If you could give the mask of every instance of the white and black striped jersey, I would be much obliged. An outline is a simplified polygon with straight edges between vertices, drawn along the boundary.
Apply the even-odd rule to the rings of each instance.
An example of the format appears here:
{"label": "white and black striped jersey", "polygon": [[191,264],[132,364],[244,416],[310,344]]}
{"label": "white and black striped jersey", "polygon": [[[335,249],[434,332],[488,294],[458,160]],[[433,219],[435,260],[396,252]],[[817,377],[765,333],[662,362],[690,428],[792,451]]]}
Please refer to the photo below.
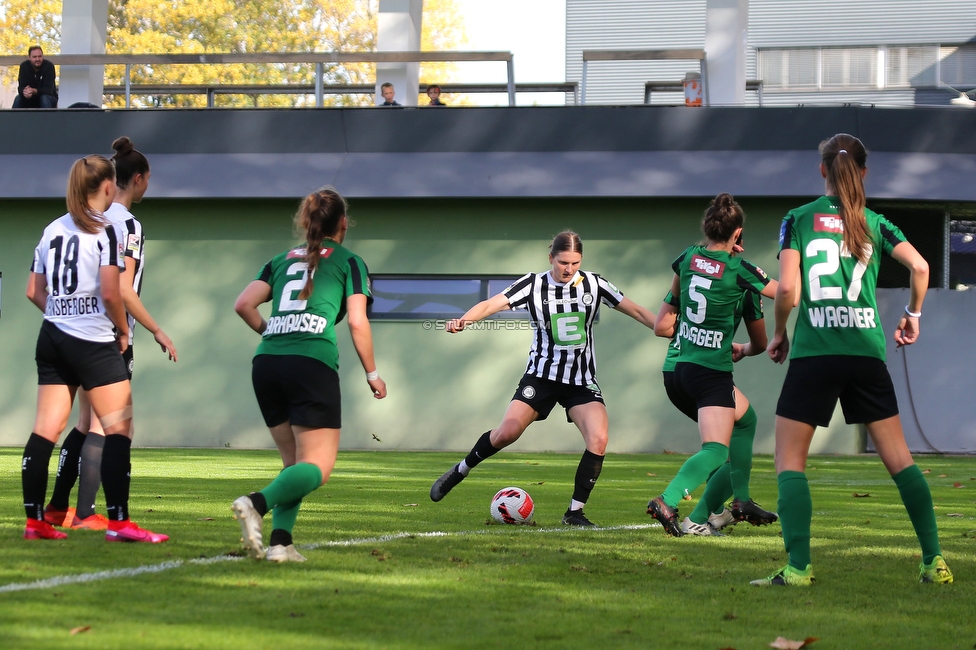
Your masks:
{"label": "white and black striped jersey", "polygon": [[97,342],[110,342],[115,340],[113,325],[106,313],[101,290],[99,271],[102,266],[124,267],[121,232],[118,227],[110,223],[101,231],[96,234],[85,233],[76,226],[70,214],[66,214],[46,227],[35,252],[31,272],[46,275],[48,293],[45,318],[66,333],[77,338]]}
{"label": "white and black striped jersey", "polygon": [[[121,204],[114,202],[104,214],[111,222],[120,228],[125,257],[133,259],[135,263],[135,271],[133,279],[133,287],[137,295],[141,295],[141,286],[145,260],[144,253],[144,247],[145,239],[142,224]],[[135,321],[131,314],[127,314],[129,330],[129,343],[132,344],[134,339]]]}
{"label": "white and black striped jersey", "polygon": [[614,285],[598,275],[587,271],[578,271],[567,284],[556,283],[549,271],[524,275],[503,291],[512,309],[527,309],[534,324],[534,336],[525,374],[560,383],[587,386],[596,384],[596,362],[593,342],[592,327],[602,302],[613,308],[620,304],[624,296]]}

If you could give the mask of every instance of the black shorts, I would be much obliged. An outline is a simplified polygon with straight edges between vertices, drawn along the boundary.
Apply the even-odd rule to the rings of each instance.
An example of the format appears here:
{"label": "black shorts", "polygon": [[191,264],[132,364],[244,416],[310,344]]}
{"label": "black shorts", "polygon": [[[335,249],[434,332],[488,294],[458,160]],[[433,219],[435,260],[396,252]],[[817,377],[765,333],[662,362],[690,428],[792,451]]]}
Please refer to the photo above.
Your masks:
{"label": "black shorts", "polygon": [[675,382],[674,371],[663,371],[663,377],[664,385],[668,396],[673,405],[680,411],[694,421],[698,422],[698,410],[695,401],[683,391],[678,388]]}
{"label": "black shorts", "polygon": [[715,406],[720,407],[735,408],[735,387],[732,373],[713,369],[689,362],[680,362],[676,364],[674,375],[676,389],[679,394],[679,400],[683,404],[687,402],[694,405],[697,420],[697,411],[702,408]]}
{"label": "black shorts", "polygon": [[338,373],[321,361],[301,355],[261,355],[254,356],[252,364],[252,381],[258,403],[266,424],[269,428],[288,422],[293,425],[318,429],[322,428],[341,429],[341,397]]}
{"label": "black shorts", "polygon": [[568,410],[574,406],[594,402],[605,404],[600,388],[561,383],[525,374],[522,379],[512,399],[520,401],[532,407],[538,414],[536,421],[545,420],[558,402],[566,411],[567,421],[572,422]]}
{"label": "black shorts", "polygon": [[776,410],[778,416],[816,426],[828,426],[839,398],[847,424],[866,424],[889,418],[899,413],[893,385],[885,363],[878,358],[850,355],[826,355],[791,359]]}
{"label": "black shorts", "polygon": [[37,342],[35,356],[37,367],[39,385],[57,385],[80,386],[86,390],[128,380],[126,365],[116,342],[94,342],[74,337],[64,332],[51,322],[45,320],[42,324]]}
{"label": "black shorts", "polygon": [[132,380],[134,365],[134,359],[133,346],[131,343],[122,354],[123,361],[125,365],[129,381]]}

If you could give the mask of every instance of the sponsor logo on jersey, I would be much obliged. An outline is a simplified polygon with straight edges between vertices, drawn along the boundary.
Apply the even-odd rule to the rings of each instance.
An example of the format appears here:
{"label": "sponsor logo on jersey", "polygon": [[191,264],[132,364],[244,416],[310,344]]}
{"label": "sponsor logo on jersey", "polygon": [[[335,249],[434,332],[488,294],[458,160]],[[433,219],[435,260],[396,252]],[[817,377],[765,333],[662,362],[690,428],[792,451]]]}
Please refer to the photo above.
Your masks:
{"label": "sponsor logo on jersey", "polygon": [[532,386],[525,386],[522,391],[522,396],[527,399],[533,399],[536,394],[536,389]]}
{"label": "sponsor logo on jersey", "polygon": [[140,237],[135,234],[129,234],[127,240],[127,249],[133,252],[138,253],[140,249]]}
{"label": "sponsor logo on jersey", "polygon": [[855,307],[843,305],[822,307],[808,308],[808,314],[811,325],[816,328],[849,328],[872,329],[878,328],[874,309],[869,307]]}
{"label": "sponsor logo on jersey", "polygon": [[286,315],[273,316],[269,319],[265,330],[262,336],[266,338],[271,336],[283,334],[300,333],[321,334],[328,324],[327,319],[319,315],[305,312],[307,313],[294,313]]}
{"label": "sponsor logo on jersey", "polygon": [[304,259],[306,256],[306,247],[300,247],[291,250],[286,254],[286,259],[300,258]]}
{"label": "sponsor logo on jersey", "polygon": [[693,255],[690,264],[690,268],[692,272],[711,276],[720,279],[724,273],[725,263],[714,260],[698,255]]}
{"label": "sponsor logo on jersey", "polygon": [[570,312],[550,314],[550,329],[552,338],[556,348],[580,348],[585,346],[587,341],[585,326],[585,314],[581,312]]}
{"label": "sponsor logo on jersey", "polygon": [[552,305],[573,305],[577,304],[577,298],[563,298],[561,299],[547,299],[543,301],[543,304]]}
{"label": "sponsor logo on jersey", "polygon": [[120,257],[124,256],[125,250],[125,246],[123,242],[119,241],[117,245],[117,253],[119,257]]}
{"label": "sponsor logo on jersey", "polygon": [[620,293],[619,289],[612,283],[606,280],[605,281],[606,283],[609,288],[615,293]]}
{"label": "sponsor logo on jersey", "polygon": [[593,298],[592,294],[587,293],[582,296],[582,303],[587,306],[591,305],[593,302]]}
{"label": "sponsor logo on jersey", "polygon": [[331,248],[325,248],[321,249],[320,254],[321,258],[328,258],[334,250],[334,248],[329,247]]}
{"label": "sponsor logo on jersey", "polygon": [[844,233],[843,221],[838,215],[826,214],[814,214],[814,232]]}
{"label": "sponsor logo on jersey", "polygon": [[789,223],[785,220],[784,220],[781,225],[779,237],[779,245],[781,249],[784,244],[789,227]]}

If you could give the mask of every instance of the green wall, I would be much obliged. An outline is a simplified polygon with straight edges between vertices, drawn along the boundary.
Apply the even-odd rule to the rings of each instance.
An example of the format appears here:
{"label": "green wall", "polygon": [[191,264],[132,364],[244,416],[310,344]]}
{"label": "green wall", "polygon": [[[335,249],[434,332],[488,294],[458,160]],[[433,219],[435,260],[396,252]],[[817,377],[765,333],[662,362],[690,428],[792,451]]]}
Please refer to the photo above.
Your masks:
{"label": "green wall", "polygon": [[[270,257],[296,242],[290,221],[298,200],[147,200],[132,210],[145,224],[148,260],[142,299],[180,350],[179,364],[168,362],[143,329],[137,327],[134,390],[137,446],[272,447],[250,388],[250,360],[259,338],[233,313],[233,300]],[[584,240],[584,267],[606,276],[630,298],[656,311],[671,282],[671,259],[700,237],[699,219],[708,202],[700,199],[364,200],[352,200],[349,214],[355,223],[345,242],[377,273],[521,273],[546,270],[548,240],[561,229],[574,228]],[[468,449],[480,433],[497,425],[525,367],[530,331],[467,331],[456,336],[424,328],[417,322],[375,322],[373,328],[378,368],[389,386],[389,397],[379,402],[371,397],[344,323],[339,328],[344,417],[343,447],[353,449]],[[610,452],[694,451],[700,445],[695,427],[670,404],[661,385],[660,369],[667,342],[620,313],[604,310],[595,331],[599,378],[610,413]],[[0,445],[22,445],[34,418],[36,374],[32,353],[42,315],[23,297],[32,252],[45,225],[65,211],[61,201],[1,201],[0,206],[0,267],[4,281],[0,342]],[[774,410],[785,369],[762,356],[744,360],[737,368],[736,381],[753,402],[760,417],[756,451],[771,453]],[[746,257],[775,275],[778,222],[796,200],[746,199]],[[557,408],[546,422],[534,424],[513,448],[523,450],[579,451],[580,435]],[[818,434],[813,451],[847,453],[857,451],[857,433],[838,419]]]}

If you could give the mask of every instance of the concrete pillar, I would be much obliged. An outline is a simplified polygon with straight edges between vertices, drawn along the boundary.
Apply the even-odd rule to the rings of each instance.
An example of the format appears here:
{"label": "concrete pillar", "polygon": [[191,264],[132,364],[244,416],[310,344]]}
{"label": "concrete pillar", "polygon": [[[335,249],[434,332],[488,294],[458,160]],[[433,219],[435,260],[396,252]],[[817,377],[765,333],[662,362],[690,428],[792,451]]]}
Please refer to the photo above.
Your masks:
{"label": "concrete pillar", "polygon": [[745,101],[746,69],[746,47],[747,41],[749,0],[706,0],[706,26],[705,49],[706,57],[707,99],[708,105],[743,105]]}
{"label": "concrete pillar", "polygon": [[[420,44],[423,0],[379,0],[377,51],[420,51]],[[375,66],[377,71],[375,91],[376,103],[382,105],[383,99],[380,94],[381,83],[389,82],[393,84],[396,92],[396,101],[403,105],[416,106],[419,90],[419,63],[380,63]]]}
{"label": "concrete pillar", "polygon": [[[61,54],[105,54],[107,28],[108,0],[63,0]],[[60,66],[59,75],[59,107],[63,108],[77,102],[85,102],[101,107],[103,101],[104,81],[104,66]]]}

